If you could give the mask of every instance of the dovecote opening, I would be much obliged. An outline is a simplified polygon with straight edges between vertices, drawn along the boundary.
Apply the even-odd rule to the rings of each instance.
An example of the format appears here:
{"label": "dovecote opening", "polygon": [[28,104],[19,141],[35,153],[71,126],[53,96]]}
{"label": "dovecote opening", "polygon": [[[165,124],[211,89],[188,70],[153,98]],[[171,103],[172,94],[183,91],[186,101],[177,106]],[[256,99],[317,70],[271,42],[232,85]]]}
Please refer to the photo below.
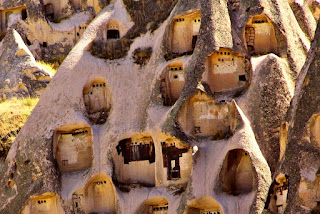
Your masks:
{"label": "dovecote opening", "polygon": [[44,5],[45,14],[46,18],[50,21],[53,21],[55,17],[54,14],[54,7],[52,3],[47,3],[49,4]]}
{"label": "dovecote opening", "polygon": [[161,76],[160,90],[163,100],[164,105],[166,106],[170,106],[174,104],[178,99],[180,96],[184,86],[185,82],[185,74],[183,65],[182,61],[178,61],[170,64],[166,67]]}
{"label": "dovecote opening", "polygon": [[113,20],[112,20],[108,23],[107,28],[107,40],[112,39],[119,39],[120,37],[119,23],[117,21]]}
{"label": "dovecote opening", "polygon": [[167,138],[165,141],[161,142],[162,152],[163,163],[163,167],[166,172],[166,179],[169,181],[183,183],[188,181],[191,173],[192,163],[192,151],[191,147],[183,143],[179,140],[176,138]]}
{"label": "dovecote opening", "polygon": [[228,194],[233,195],[245,194],[250,193],[253,189],[253,181],[254,183],[253,174],[254,176],[253,168],[250,156],[248,152],[244,150],[240,149],[235,149],[228,152],[224,161],[220,176],[220,179],[222,183],[222,190]]}
{"label": "dovecote opening", "polygon": [[183,131],[187,134],[198,137],[205,137],[210,136],[215,140],[219,139],[223,139],[231,135],[230,125],[230,121],[229,104],[225,102],[220,103],[216,101],[208,95],[202,89],[198,89],[185,103],[180,110],[178,114],[178,122]]}
{"label": "dovecote opening", "polygon": [[171,44],[171,52],[174,53],[180,54],[193,52],[194,48],[195,48],[198,36],[201,23],[201,12],[199,11],[198,11],[186,14],[177,16],[172,20],[170,32],[170,39],[169,43]]}
{"label": "dovecote opening", "polygon": [[270,53],[274,53],[277,54],[277,41],[276,39],[274,26],[270,19],[264,14],[260,14],[262,15],[257,15],[250,18],[245,27],[245,39],[248,52],[252,55],[261,55]]}
{"label": "dovecote opening", "polygon": [[196,199],[193,200],[188,203],[187,206],[185,213],[188,214],[223,214],[223,210],[222,210],[221,206],[216,200],[209,196],[204,196],[204,197]]}
{"label": "dovecote opening", "polygon": [[83,94],[85,106],[88,114],[88,116],[91,122],[95,124],[101,124],[105,123],[108,117],[111,107],[111,96],[106,83],[104,79],[100,78],[101,79],[96,79],[88,82],[85,86],[83,90]]}
{"label": "dovecote opening", "polygon": [[151,136],[147,134],[137,134],[129,138],[124,139],[120,141],[116,148],[116,154],[114,155],[115,173],[118,182],[123,185],[138,184],[145,186],[155,186],[155,148],[153,140]]}
{"label": "dovecote opening", "polygon": [[241,56],[240,54],[236,54],[230,49],[224,48],[220,48],[218,52],[216,52],[211,55],[207,57],[206,69],[203,75],[203,80],[210,88],[211,92],[220,92],[225,90],[229,90],[242,88],[246,86],[250,78],[249,72],[250,70],[249,66],[247,65],[245,57]]}
{"label": "dovecote opening", "polygon": [[55,133],[54,140],[54,151],[55,157],[58,163],[59,169],[62,171],[72,171],[85,169],[91,167],[93,159],[92,138],[92,132],[90,127],[85,125],[75,124],[77,125],[64,126],[57,129]]}
{"label": "dovecote opening", "polygon": [[108,213],[112,214],[115,213],[115,193],[114,188],[112,182],[108,176],[104,174],[97,174],[90,179],[84,187],[84,188],[73,193],[72,199],[73,203],[73,207],[74,213],[78,214],[83,213]]}
{"label": "dovecote opening", "polygon": [[141,206],[140,206],[135,214],[142,214],[140,213],[147,214],[166,214],[170,213],[168,211],[169,206],[168,201],[166,198],[162,197],[153,197],[144,201]]}
{"label": "dovecote opening", "polygon": [[59,197],[57,193],[52,192],[48,192],[41,195],[35,196],[30,197],[26,205],[22,210],[22,214],[36,213],[43,214],[60,214],[64,213],[60,203]]}
{"label": "dovecote opening", "polygon": [[27,18],[27,10],[26,9],[22,9],[21,12],[21,14],[22,20],[26,20]]}
{"label": "dovecote opening", "polygon": [[87,25],[80,25],[76,27],[75,30],[76,30],[75,39],[77,41],[80,39],[87,28]]}
{"label": "dovecote opening", "polygon": [[265,208],[269,210],[277,213],[281,213],[285,210],[287,203],[287,199],[289,184],[289,178],[287,175],[280,173],[282,174],[278,175],[274,182],[272,184],[269,191]]}

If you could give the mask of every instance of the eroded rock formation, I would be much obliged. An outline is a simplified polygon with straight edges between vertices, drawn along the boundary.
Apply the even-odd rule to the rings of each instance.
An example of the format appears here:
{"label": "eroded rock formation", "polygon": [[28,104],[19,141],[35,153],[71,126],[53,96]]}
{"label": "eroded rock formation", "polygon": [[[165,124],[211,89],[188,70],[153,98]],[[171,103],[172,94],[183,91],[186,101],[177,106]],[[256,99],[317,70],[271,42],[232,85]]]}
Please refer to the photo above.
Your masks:
{"label": "eroded rock formation", "polygon": [[[319,208],[319,135],[316,130],[319,126],[318,115],[318,51],[320,31],[315,32],[319,4],[307,0],[302,6],[299,1],[267,0],[242,0],[152,1],[114,0],[104,4],[99,0],[99,6],[106,6],[84,30],[84,34],[65,60],[41,97],[37,106],[15,141],[4,163],[0,163],[0,211],[7,214],[24,213],[180,213],[216,213],[316,213]],[[48,20],[68,14],[69,9],[55,11],[48,0],[45,10]],[[48,25],[39,19],[33,23]],[[50,45],[56,42],[43,41]]]}

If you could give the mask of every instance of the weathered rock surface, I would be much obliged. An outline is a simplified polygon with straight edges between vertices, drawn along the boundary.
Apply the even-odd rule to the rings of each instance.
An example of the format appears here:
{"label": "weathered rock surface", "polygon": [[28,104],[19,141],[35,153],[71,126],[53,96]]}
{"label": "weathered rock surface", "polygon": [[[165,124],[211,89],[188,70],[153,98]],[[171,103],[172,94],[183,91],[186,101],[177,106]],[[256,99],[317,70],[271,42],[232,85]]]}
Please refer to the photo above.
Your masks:
{"label": "weathered rock surface", "polygon": [[7,34],[3,41],[2,47],[0,53],[0,97],[4,99],[9,99],[13,97],[39,97],[40,95],[45,89],[48,83],[50,82],[52,75],[47,71],[37,64],[33,56],[28,48],[24,43],[22,39],[18,33],[14,30],[10,30]]}
{"label": "weathered rock surface", "polygon": [[[298,188],[302,175],[307,181],[300,185],[300,193],[305,193],[308,188],[316,192],[315,177],[319,167],[319,144],[307,141],[303,132],[311,116],[317,112],[317,57],[319,33],[314,34],[315,20],[305,10],[305,6],[296,8],[303,11],[299,15],[291,9],[289,2],[281,0],[246,0],[240,1],[212,0],[155,2],[114,0],[98,14],[85,31],[82,37],[65,60],[41,97],[37,106],[15,141],[0,171],[0,212],[8,214],[20,212],[31,213],[36,209],[41,209],[43,200],[48,201],[47,209],[52,213],[143,213],[149,209],[151,213],[161,208],[169,213],[198,213],[206,211],[225,213],[247,213],[282,212],[293,213],[311,211],[316,205],[316,196],[299,197]],[[172,106],[164,105],[165,93],[172,93],[171,88],[161,81],[164,71],[170,81],[179,81],[184,83],[179,96]],[[236,81],[238,86],[213,92],[207,80],[210,73],[219,72],[225,82]],[[251,45],[252,30],[256,31],[253,37],[268,36],[275,41],[268,50],[258,50],[260,46]],[[267,192],[273,192],[275,185],[281,185],[281,195],[289,189],[288,202],[284,196],[275,200],[279,208],[272,210]],[[226,122],[229,131],[216,141],[213,133],[219,129],[211,124]],[[155,22],[153,6],[160,8],[167,4],[173,6]],[[232,76],[235,56],[238,57],[245,74]],[[147,60],[137,64],[137,50],[148,50]],[[289,122],[288,146],[285,151],[285,129],[280,128],[285,121]],[[179,121],[190,120],[190,132],[185,132]],[[272,183],[272,178],[276,179],[281,172],[286,175],[282,178],[290,180]],[[92,162],[90,167],[79,164],[82,156]],[[100,123],[92,120],[92,115],[101,115]],[[109,52],[97,54],[97,46]],[[309,21],[303,24],[301,17],[304,13]],[[137,14],[133,13],[135,7],[144,9]],[[313,35],[315,39],[306,63]],[[181,114],[186,108],[188,113],[180,120]],[[203,124],[207,125],[208,131],[203,133]],[[290,101],[292,106],[285,120]],[[92,155],[83,154],[88,148]],[[208,58],[217,52],[217,58]],[[297,78],[297,87],[294,93],[294,86]],[[173,72],[184,72],[182,76]],[[199,96],[193,96],[200,89]],[[256,43],[260,38],[252,38]],[[301,205],[302,197],[306,204]],[[56,201],[54,206],[49,201]]]}

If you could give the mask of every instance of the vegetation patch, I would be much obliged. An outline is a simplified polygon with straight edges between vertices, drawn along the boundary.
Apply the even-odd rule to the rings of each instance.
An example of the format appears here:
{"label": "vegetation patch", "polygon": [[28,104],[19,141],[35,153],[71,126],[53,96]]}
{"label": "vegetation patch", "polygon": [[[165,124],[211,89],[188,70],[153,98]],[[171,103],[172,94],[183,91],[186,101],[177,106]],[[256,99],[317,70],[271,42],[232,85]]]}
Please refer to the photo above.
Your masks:
{"label": "vegetation patch", "polygon": [[134,63],[138,64],[142,66],[146,64],[149,60],[151,56],[152,52],[152,48],[150,47],[148,48],[142,49],[140,48],[136,49],[133,53],[133,57],[132,57],[134,61]]}
{"label": "vegetation patch", "polygon": [[153,1],[143,0],[139,1],[131,0],[125,0],[123,1],[126,6],[126,8],[133,20],[137,26],[143,26],[142,33],[145,33],[148,29],[144,28],[146,27],[149,22],[150,24],[150,28],[149,28],[152,32],[157,29],[170,14],[175,5],[177,1],[176,0],[162,1]]}
{"label": "vegetation patch", "polygon": [[132,44],[132,40],[125,38],[122,39],[113,41],[109,41],[106,43],[100,44],[102,43],[97,42],[93,42],[92,45],[91,50],[91,54],[100,58],[112,60],[123,58],[127,55],[128,50],[130,49],[130,45]]}
{"label": "vegetation patch", "polygon": [[30,115],[32,111],[38,102],[39,98],[32,98],[18,99],[14,98],[14,99],[4,101],[0,101],[0,125],[1,123],[0,130],[0,159],[5,158],[12,144],[20,130],[23,126]]}
{"label": "vegetation patch", "polygon": [[54,75],[57,71],[57,70],[59,67],[59,63],[55,62],[57,63],[52,63],[41,61],[37,61],[37,64],[42,68],[48,71],[52,74]]}

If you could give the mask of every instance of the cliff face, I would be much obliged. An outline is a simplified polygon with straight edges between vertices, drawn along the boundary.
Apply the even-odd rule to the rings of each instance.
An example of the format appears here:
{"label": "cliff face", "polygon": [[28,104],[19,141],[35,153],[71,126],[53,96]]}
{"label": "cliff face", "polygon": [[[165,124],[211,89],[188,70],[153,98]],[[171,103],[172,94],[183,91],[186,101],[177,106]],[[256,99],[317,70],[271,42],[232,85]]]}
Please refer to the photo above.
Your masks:
{"label": "cliff face", "polygon": [[35,97],[39,96],[44,90],[51,79],[52,75],[47,71],[37,64],[32,54],[24,43],[22,39],[18,33],[14,30],[10,30],[4,40],[1,48],[0,65],[1,72],[0,75],[0,97],[4,99],[8,99],[14,97],[29,97],[27,96]]}
{"label": "cliff face", "polygon": [[282,212],[295,213],[297,208],[301,213],[307,213],[316,208],[317,183],[315,179],[319,164],[317,138],[317,99],[317,48],[319,33],[314,33],[316,6],[310,2],[300,5],[295,2],[279,0],[255,0],[141,1],[113,0],[103,9],[84,30],[82,37],[69,54],[41,97],[37,106],[18,136],[4,163],[0,163],[0,213],[7,213],[117,213],[263,213]]}
{"label": "cliff face", "polygon": [[319,159],[318,118],[319,113],[318,100],[318,91],[317,87],[319,58],[318,54],[319,40],[319,29],[317,29],[311,50],[308,55],[308,59],[300,73],[297,81],[295,93],[286,119],[288,125],[287,142],[285,145],[286,150],[277,170],[277,173],[284,173],[289,176],[290,186],[288,198],[288,209],[291,213],[294,210],[298,210],[302,213],[319,213],[319,208],[317,203],[319,200]]}

